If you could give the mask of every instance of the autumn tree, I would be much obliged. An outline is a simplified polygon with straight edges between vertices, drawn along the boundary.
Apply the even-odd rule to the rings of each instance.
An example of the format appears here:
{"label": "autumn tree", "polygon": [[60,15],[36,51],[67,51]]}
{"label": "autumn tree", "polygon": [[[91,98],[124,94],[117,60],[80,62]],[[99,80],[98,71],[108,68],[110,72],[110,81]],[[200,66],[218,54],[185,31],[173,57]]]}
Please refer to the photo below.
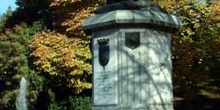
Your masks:
{"label": "autumn tree", "polygon": [[28,101],[30,105],[29,107],[32,108],[37,99],[37,97],[40,91],[42,91],[43,85],[43,78],[38,75],[30,66],[29,57],[30,52],[30,48],[28,46],[29,43],[32,38],[33,34],[38,31],[41,31],[42,27],[40,23],[36,22],[30,27],[23,23],[15,26],[14,28],[8,29],[3,29],[6,31],[1,32],[0,35],[0,88],[0,109],[4,110],[7,109],[15,109],[15,103],[16,97],[18,94],[19,81],[21,80],[21,77],[25,77],[27,79],[28,83],[28,92],[27,97],[28,95]]}
{"label": "autumn tree", "polygon": [[66,35],[69,37],[78,37],[82,39],[87,39],[88,41],[88,36],[86,36],[82,30],[82,23],[86,17],[87,17],[92,14],[94,14],[96,8],[99,6],[104,4],[104,0],[56,0],[58,1],[53,1],[50,6],[52,12],[54,16],[55,20],[57,24],[56,30],[61,33]]}
{"label": "autumn tree", "polygon": [[37,70],[41,71],[43,75],[49,76],[54,83],[55,84],[62,84],[71,89],[75,93],[81,93],[83,90],[91,88],[91,80],[90,76],[91,72],[91,55],[89,45],[90,41],[90,37],[85,35],[82,30],[81,25],[84,19],[92,13],[99,5],[103,3],[103,1],[91,0],[56,0],[51,2],[50,6],[50,10],[53,16],[55,21],[54,30],[52,31],[47,31],[35,34],[35,37],[31,44],[33,51],[31,55],[34,57],[34,64]]}
{"label": "autumn tree", "polygon": [[[201,3],[196,0],[170,0],[168,3],[167,0],[155,0],[170,13],[175,15],[179,17],[182,21],[182,28],[179,34],[175,35],[173,38],[173,67],[174,65],[173,76],[175,93],[180,96],[187,98],[192,98],[199,94],[206,95],[211,93],[209,84],[213,79],[211,78],[211,74],[212,69],[215,64],[213,64],[213,59],[216,55],[219,49],[220,41],[219,25],[215,23],[218,13],[218,9],[217,0],[210,0],[210,3],[205,4]],[[215,20],[212,18],[216,17]],[[217,94],[213,96],[217,96]]]}
{"label": "autumn tree", "polygon": [[41,71],[45,76],[49,76],[49,79],[52,79],[55,86],[56,85],[63,84],[68,87],[71,88],[73,92],[78,93],[82,92],[82,90],[91,88],[91,86],[90,82],[88,82],[91,72],[90,57],[91,59],[90,51],[88,46],[88,42],[78,38],[68,38],[67,36],[54,32],[40,32],[42,33],[37,33],[31,44],[31,48],[34,50],[31,55],[34,56],[34,66],[35,64],[37,70]]}
{"label": "autumn tree", "polygon": [[219,7],[220,5],[220,1],[218,0],[208,0],[209,8],[211,11],[210,19],[215,23],[220,23],[220,11]]}

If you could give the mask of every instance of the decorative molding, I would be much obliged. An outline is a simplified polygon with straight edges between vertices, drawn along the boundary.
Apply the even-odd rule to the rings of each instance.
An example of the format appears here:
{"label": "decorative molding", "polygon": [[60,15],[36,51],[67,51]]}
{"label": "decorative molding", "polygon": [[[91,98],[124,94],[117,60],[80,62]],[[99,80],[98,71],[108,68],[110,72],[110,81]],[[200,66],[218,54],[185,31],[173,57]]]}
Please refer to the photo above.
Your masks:
{"label": "decorative molding", "polygon": [[107,45],[109,42],[109,38],[101,38],[103,39],[98,39],[98,42],[99,46]]}

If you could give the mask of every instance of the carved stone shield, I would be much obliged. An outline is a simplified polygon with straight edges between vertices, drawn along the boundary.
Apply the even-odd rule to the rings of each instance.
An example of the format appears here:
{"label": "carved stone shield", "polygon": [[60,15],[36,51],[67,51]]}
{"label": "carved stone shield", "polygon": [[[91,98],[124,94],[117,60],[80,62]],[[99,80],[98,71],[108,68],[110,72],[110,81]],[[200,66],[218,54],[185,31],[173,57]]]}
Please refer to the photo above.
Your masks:
{"label": "carved stone shield", "polygon": [[109,40],[110,39],[100,39],[98,40],[99,48],[99,63],[104,67],[108,64],[110,56],[109,58],[109,56],[110,52],[109,54],[110,48],[109,44],[108,46]]}
{"label": "carved stone shield", "polygon": [[126,32],[125,35],[125,43],[126,47],[127,47],[133,50],[133,49],[137,48],[140,44],[140,33],[138,32]]}
{"label": "carved stone shield", "polygon": [[109,60],[109,53],[110,47],[107,45],[103,45],[99,47],[99,63],[104,67],[108,64]]}

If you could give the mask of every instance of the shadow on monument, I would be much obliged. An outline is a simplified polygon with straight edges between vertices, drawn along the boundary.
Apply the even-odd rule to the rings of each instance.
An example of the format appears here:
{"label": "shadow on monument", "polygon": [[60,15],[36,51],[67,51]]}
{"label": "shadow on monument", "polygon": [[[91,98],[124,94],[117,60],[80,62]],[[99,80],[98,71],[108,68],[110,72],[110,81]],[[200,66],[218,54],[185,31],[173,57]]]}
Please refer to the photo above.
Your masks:
{"label": "shadow on monument", "polygon": [[[118,103],[120,106],[120,108],[127,109],[142,109],[146,110],[148,109],[161,110],[161,109],[165,110],[169,110],[173,108],[172,101],[172,95],[173,97],[172,90],[171,72],[170,45],[170,40],[171,42],[170,34],[166,34],[165,32],[160,31],[156,31],[149,29],[141,29],[135,30],[131,29],[125,31],[134,32],[141,31],[140,40],[140,45],[138,45],[134,48],[130,48],[126,46],[126,39],[124,34],[121,37],[120,35],[115,37],[113,36],[118,35],[113,32],[104,32],[99,36],[109,36],[110,43],[111,42],[111,37],[113,37],[112,39],[118,39],[112,42],[116,41],[115,46],[110,46],[110,52],[116,52],[116,57],[110,55],[110,62],[116,62],[112,65],[116,65],[116,71],[112,71],[117,75],[117,81],[113,78],[108,81],[113,83],[116,82],[117,90]],[[100,55],[96,54],[93,59],[98,59]],[[94,48],[93,51],[99,51],[98,48]],[[125,33],[122,29],[119,33]],[[92,68],[96,69],[99,67],[94,67]],[[94,39],[93,43],[97,41]]]}
{"label": "shadow on monument", "polygon": [[[131,49],[125,46],[125,40],[123,35],[118,37],[116,42],[117,48],[111,48],[110,44],[111,51],[117,51],[117,60],[110,56],[110,60],[115,61],[115,65],[117,65],[118,69],[117,71],[113,71],[113,73],[116,73],[118,78],[116,79],[118,90],[118,96],[119,103],[122,108],[132,110],[137,108],[140,109],[151,109],[154,105],[154,110],[171,110],[166,106],[173,103],[172,107],[176,110],[218,110],[220,102],[218,99],[210,99],[203,97],[196,98],[190,101],[186,100],[181,100],[175,101],[171,99],[173,95],[172,90],[171,72],[172,68],[171,61],[170,49],[171,45],[170,42],[171,38],[167,38],[168,35],[162,31],[154,31],[150,29],[143,32],[152,35],[151,37],[147,36],[143,36],[141,38],[146,37],[147,41],[140,40],[141,44],[136,49]],[[116,34],[109,33],[105,32],[100,36],[111,36],[108,38],[114,37]],[[94,56],[94,59],[98,59],[99,56]],[[110,82],[116,81],[112,78]],[[164,44],[169,44],[168,46],[164,46]],[[150,56],[154,54],[156,56]],[[98,51],[97,49],[94,51]]]}
{"label": "shadow on monument", "polygon": [[128,1],[116,3],[106,3],[111,5],[100,7],[97,11],[97,15],[90,17],[84,22],[83,27],[85,31],[91,31],[93,38],[92,46],[93,58],[93,106],[94,110],[103,110],[101,109],[110,110],[163,110],[173,110],[173,96],[172,77],[171,73],[172,69],[171,56],[171,34],[179,29],[180,20],[173,16],[168,14],[163,10],[157,4],[144,1],[145,0],[138,0],[138,2],[130,2]]}
{"label": "shadow on monument", "polygon": [[[169,50],[170,49],[163,44],[168,44],[170,39],[167,40],[166,36],[163,36],[164,38],[161,38],[162,36],[152,36],[150,39],[152,41],[148,41],[144,44],[141,45],[148,48],[143,48],[146,50],[140,49],[137,51],[133,50],[134,52],[135,53],[130,52],[129,54],[128,49],[124,49],[123,47],[119,49],[127,58],[125,63],[127,62],[126,66],[121,68],[119,75],[121,81],[119,81],[120,89],[122,89],[120,94],[121,96],[126,95],[123,97],[127,97],[127,102],[123,103],[127,106],[129,106],[129,104],[134,103],[140,104],[139,109],[143,107],[143,108],[148,107],[149,110],[152,106],[154,110],[168,110],[170,109],[166,107],[169,106],[173,107],[172,106],[172,88],[170,72],[171,72],[171,67],[169,63],[171,63],[169,57],[169,52],[168,52],[166,57],[163,58],[164,61],[158,58],[161,53],[168,49]],[[165,33],[158,33],[155,30],[156,34],[157,35],[158,34],[162,35]],[[148,54],[153,54],[157,56],[151,56]],[[150,49],[152,53],[148,53]],[[164,60],[168,60],[168,62],[166,61]],[[149,33],[148,31],[145,32]],[[150,33],[153,35],[152,32]],[[122,101],[124,101],[123,98]],[[142,36],[145,37],[147,36]],[[128,86],[127,88],[125,87]],[[156,107],[159,106],[158,108]]]}

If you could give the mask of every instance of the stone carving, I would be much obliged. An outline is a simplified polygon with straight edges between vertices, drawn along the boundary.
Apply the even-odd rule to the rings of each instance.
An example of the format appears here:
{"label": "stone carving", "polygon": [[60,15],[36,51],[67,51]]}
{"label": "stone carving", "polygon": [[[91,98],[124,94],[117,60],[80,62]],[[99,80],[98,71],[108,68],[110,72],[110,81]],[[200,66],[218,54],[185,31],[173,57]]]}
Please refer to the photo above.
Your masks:
{"label": "stone carving", "polygon": [[99,63],[104,67],[108,64],[109,60],[109,54],[110,48],[108,44],[109,43],[109,39],[100,39],[98,40],[99,48]]}
{"label": "stone carving", "polygon": [[[93,105],[96,106],[108,106],[117,105],[119,101],[118,98],[118,94],[117,75],[117,61],[118,57],[116,51],[116,42],[115,42],[117,37],[113,35],[103,35],[103,37],[102,38],[98,37],[94,38],[93,47],[93,68],[94,66],[93,73]],[[104,32],[101,33],[108,33],[108,31]],[[103,110],[108,110],[106,109],[100,109]],[[110,109],[113,110],[115,109]]]}
{"label": "stone carving", "polygon": [[158,4],[144,0],[106,0],[107,5],[103,6],[96,10],[97,15],[87,18],[83,24],[84,30],[91,31],[93,38],[92,36],[93,70],[93,81],[92,110],[173,110],[172,76],[171,71],[172,71],[171,52],[171,37],[173,31],[179,29],[181,25],[180,21],[177,17],[168,14],[161,9]]}
{"label": "stone carving", "polygon": [[124,0],[106,0],[106,4],[111,4],[122,1],[126,1]]}
{"label": "stone carving", "polygon": [[125,35],[125,45],[129,48],[133,50],[133,49],[137,48],[140,44],[140,33],[138,32],[126,32]]}
{"label": "stone carving", "polygon": [[[128,1],[132,2],[139,1],[144,1],[142,0],[106,0],[106,4],[111,4],[123,1]],[[143,0],[145,1],[147,0]]]}

